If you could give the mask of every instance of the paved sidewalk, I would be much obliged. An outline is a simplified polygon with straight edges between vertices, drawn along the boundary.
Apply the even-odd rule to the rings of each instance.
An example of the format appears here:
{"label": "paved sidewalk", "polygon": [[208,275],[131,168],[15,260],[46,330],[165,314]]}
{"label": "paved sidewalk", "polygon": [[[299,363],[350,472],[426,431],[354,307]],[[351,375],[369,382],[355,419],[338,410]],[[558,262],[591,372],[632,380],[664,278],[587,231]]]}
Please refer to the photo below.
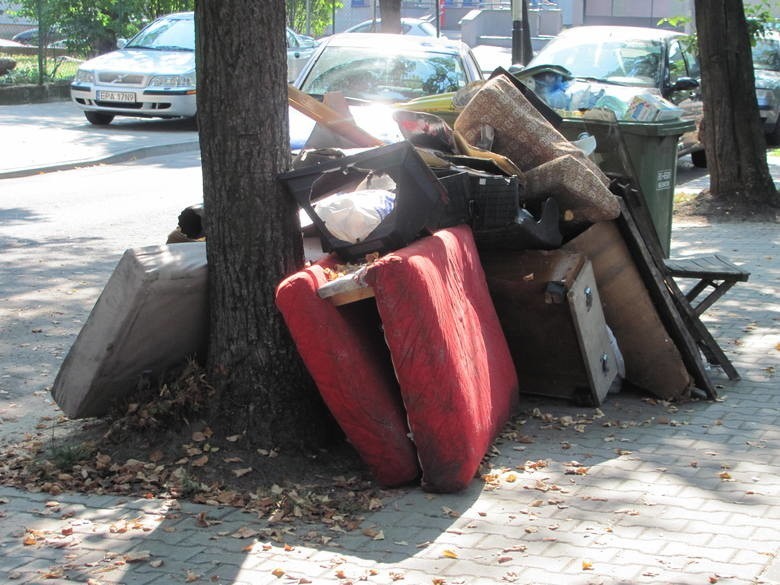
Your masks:
{"label": "paved sidewalk", "polygon": [[[780,583],[780,390],[776,371],[780,354],[780,230],[772,223],[674,224],[671,253],[676,256],[721,252],[750,269],[750,282],[739,284],[706,313],[704,320],[744,378],[732,383],[716,368],[712,372],[720,400],[670,404],[626,392],[610,397],[600,409],[577,408],[553,400],[522,398],[527,417],[497,443],[488,480],[474,480],[465,493],[433,496],[415,488],[387,491],[380,509],[366,515],[360,529],[345,534],[321,525],[293,524],[275,525],[237,509],[157,499],[136,499],[68,493],[53,495],[0,487],[0,584],[90,584],[165,585],[183,583],[252,585],[310,583],[426,584],[627,585],[639,584],[682,585]],[[3,303],[48,320],[55,314],[59,340],[77,334],[80,320],[61,315],[66,284],[90,279],[76,259],[79,249],[107,254],[115,247],[109,224],[92,242],[69,239],[65,227],[51,246],[12,224],[25,224],[15,215],[0,223],[3,254],[24,259],[20,247],[36,245],[48,255],[36,269],[65,280],[62,286],[29,302],[1,282]],[[0,384],[20,385],[32,395],[24,408],[48,413],[46,390],[56,372],[29,370],[34,381],[3,375]],[[58,176],[0,180],[0,207],[24,207],[25,202],[6,200],[4,193],[24,193],[28,182],[51,188]],[[84,316],[95,295],[84,287],[66,300]],[[40,350],[49,348],[43,340],[14,346],[33,365]],[[0,443],[6,434],[7,397],[0,391]],[[45,443],[51,440],[50,422],[28,431]],[[186,172],[170,159],[159,159],[159,172]],[[70,251],[67,264],[51,262],[63,242]],[[92,265],[106,272],[105,259]]]}

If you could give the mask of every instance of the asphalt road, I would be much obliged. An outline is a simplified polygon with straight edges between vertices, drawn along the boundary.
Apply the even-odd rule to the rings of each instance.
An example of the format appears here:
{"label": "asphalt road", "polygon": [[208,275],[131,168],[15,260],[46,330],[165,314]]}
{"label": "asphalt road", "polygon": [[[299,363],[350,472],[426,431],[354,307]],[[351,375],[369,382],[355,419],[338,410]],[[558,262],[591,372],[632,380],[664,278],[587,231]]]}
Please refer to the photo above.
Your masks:
{"label": "asphalt road", "polygon": [[59,411],[52,403],[48,390],[61,363],[122,254],[127,248],[164,244],[168,233],[176,227],[178,214],[185,206],[202,201],[202,190],[199,152],[186,152],[132,162],[96,166],[11,179],[0,179],[0,346],[0,425],[3,442],[34,428],[41,416],[59,417]]}

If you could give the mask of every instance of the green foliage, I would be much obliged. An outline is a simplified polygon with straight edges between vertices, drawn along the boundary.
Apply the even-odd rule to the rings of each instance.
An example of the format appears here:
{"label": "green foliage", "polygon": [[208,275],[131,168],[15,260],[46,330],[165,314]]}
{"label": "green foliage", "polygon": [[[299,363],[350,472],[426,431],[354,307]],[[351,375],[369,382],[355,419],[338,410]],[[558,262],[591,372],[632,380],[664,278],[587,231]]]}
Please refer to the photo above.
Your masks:
{"label": "green foliage", "polygon": [[310,33],[307,33],[307,19],[306,10],[307,0],[287,0],[286,5],[287,18],[286,18],[288,26],[297,32],[314,36],[320,36],[327,33],[332,23],[332,18],[334,9],[342,8],[343,4],[340,0],[308,0],[310,10],[309,21]]}
{"label": "green foliage", "polygon": [[194,0],[46,0],[19,0],[20,9],[16,14],[34,19],[39,22],[39,28],[45,33],[41,44],[46,47],[54,34],[46,31],[56,30],[56,36],[63,37],[70,52],[87,56],[102,53],[115,49],[117,38],[126,38],[132,36],[153,19],[167,13],[194,9]]}
{"label": "green foliage", "polygon": [[80,463],[89,458],[95,451],[95,446],[85,443],[73,445],[63,445],[53,446],[48,454],[48,460],[57,470],[65,472],[70,471],[75,465]]}
{"label": "green foliage", "polygon": [[780,24],[780,20],[772,15],[770,5],[767,0],[763,0],[756,4],[746,4],[744,9],[749,31],[751,36],[751,44],[755,45],[756,39],[765,36],[766,33],[775,28]]}
{"label": "green foliage", "polygon": [[[764,35],[771,30],[778,28],[780,25],[780,19],[772,15],[770,4],[768,0],[763,0],[754,4],[744,4],[744,11],[751,40],[751,45],[755,46],[756,40]],[[678,30],[683,29],[691,23],[691,18],[687,16],[676,16],[661,19],[657,23],[658,27],[666,25]],[[697,38],[695,32],[687,37],[686,42],[689,49],[695,50],[697,46]]]}

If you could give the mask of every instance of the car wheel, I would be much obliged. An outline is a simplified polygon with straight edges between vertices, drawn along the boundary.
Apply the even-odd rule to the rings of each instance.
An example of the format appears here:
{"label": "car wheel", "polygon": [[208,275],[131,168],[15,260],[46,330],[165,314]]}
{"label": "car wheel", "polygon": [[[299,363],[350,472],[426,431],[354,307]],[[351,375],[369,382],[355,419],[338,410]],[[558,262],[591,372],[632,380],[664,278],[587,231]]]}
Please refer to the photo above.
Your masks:
{"label": "car wheel", "polygon": [[110,124],[114,118],[114,115],[97,112],[86,111],[84,114],[86,118],[91,124],[101,126]]}
{"label": "car wheel", "polygon": [[698,168],[707,168],[707,163],[706,154],[705,150],[699,150],[691,153],[691,159],[694,166]]}

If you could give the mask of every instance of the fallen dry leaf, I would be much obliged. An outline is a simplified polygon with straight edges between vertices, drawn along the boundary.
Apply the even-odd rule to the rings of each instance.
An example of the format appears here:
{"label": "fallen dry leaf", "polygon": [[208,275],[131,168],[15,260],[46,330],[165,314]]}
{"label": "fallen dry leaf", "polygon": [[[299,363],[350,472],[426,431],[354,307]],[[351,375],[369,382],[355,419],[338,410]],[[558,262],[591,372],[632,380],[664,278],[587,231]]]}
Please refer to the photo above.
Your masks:
{"label": "fallen dry leaf", "polygon": [[587,559],[582,561],[582,570],[586,571],[589,570],[593,570],[593,564],[589,559],[588,561]]}
{"label": "fallen dry leaf", "polygon": [[150,551],[131,551],[133,552],[126,553],[123,558],[126,563],[131,563],[144,562],[150,560],[151,556]]}
{"label": "fallen dry leaf", "polygon": [[445,549],[442,553],[442,556],[448,558],[456,559],[458,558],[458,554],[456,552],[449,549]]}
{"label": "fallen dry leaf", "polygon": [[251,538],[257,535],[259,532],[246,526],[237,530],[230,535],[234,538],[242,539],[247,538]]}
{"label": "fallen dry leaf", "polygon": [[233,475],[237,477],[242,477],[253,471],[253,467],[249,467],[245,468],[241,468],[232,470]]}
{"label": "fallen dry leaf", "polygon": [[209,459],[208,455],[202,455],[202,456],[197,458],[197,459],[192,460],[191,465],[194,467],[201,467],[205,466]]}
{"label": "fallen dry leaf", "polygon": [[200,576],[192,571],[191,570],[187,570],[185,580],[185,582],[190,583],[200,580]]}

